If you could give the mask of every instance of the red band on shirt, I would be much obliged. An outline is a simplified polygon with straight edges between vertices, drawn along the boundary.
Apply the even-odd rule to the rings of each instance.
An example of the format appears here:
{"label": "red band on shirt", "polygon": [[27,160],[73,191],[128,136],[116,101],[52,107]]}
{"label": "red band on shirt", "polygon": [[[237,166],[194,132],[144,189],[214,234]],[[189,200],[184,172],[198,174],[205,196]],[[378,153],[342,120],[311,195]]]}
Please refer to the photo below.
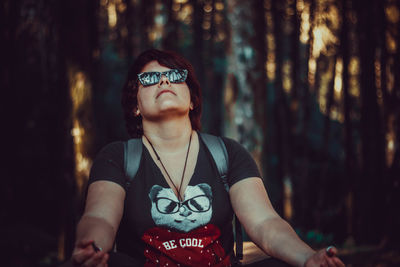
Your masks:
{"label": "red band on shirt", "polygon": [[176,232],[171,230],[159,227],[152,228],[146,231],[142,237],[142,240],[148,245],[145,249],[144,254],[146,258],[146,262],[145,266],[178,266],[182,265],[197,266],[230,266],[230,258],[227,256],[218,239],[221,234],[220,230],[214,225],[208,224],[187,233]]}

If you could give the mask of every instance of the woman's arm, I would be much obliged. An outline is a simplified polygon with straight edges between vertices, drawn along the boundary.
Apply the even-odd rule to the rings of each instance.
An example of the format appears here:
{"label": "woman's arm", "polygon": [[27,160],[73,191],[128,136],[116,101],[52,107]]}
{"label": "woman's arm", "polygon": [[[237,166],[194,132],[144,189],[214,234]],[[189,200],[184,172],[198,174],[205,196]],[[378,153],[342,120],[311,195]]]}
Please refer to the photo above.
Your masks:
{"label": "woman's arm", "polygon": [[272,256],[280,259],[294,266],[319,266],[323,264],[322,266],[344,266],[338,258],[334,257],[330,257],[322,251],[316,252],[312,249],[299,238],[291,226],[277,214],[273,208],[269,199],[263,183],[261,179],[257,177],[252,177],[240,181],[234,184],[229,191],[233,209],[250,237],[256,244],[268,254]]}
{"label": "woman's arm", "polygon": [[[72,257],[73,261],[76,265],[81,265],[84,263],[88,266],[104,265],[107,260],[107,254],[113,247],[115,236],[122,216],[125,196],[125,190],[119,185],[113,182],[107,181],[97,181],[89,185],[84,213],[77,226],[76,242]],[[101,250],[96,254],[95,246]]]}

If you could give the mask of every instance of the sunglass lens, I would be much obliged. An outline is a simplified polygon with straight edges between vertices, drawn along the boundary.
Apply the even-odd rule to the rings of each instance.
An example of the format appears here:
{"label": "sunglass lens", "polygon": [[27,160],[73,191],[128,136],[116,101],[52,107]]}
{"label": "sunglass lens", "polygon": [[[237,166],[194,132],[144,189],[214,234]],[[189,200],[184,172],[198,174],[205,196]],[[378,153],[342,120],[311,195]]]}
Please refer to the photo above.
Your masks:
{"label": "sunglass lens", "polygon": [[159,82],[161,74],[158,72],[145,72],[138,75],[139,81],[140,81],[142,85],[147,86],[156,84]]}
{"label": "sunglass lens", "polygon": [[165,73],[169,81],[173,83],[181,83],[185,81],[187,76],[187,70],[174,69]]}

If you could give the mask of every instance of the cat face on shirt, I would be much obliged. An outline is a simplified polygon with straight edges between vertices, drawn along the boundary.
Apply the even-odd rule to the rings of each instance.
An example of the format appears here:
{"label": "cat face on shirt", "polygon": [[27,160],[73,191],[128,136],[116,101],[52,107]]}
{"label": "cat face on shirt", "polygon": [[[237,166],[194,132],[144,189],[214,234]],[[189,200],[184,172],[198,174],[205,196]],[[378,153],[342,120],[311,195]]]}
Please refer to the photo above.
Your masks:
{"label": "cat face on shirt", "polygon": [[150,190],[149,197],[152,203],[151,213],[153,220],[157,226],[163,226],[185,232],[188,232],[200,226],[206,225],[210,221],[212,214],[212,193],[211,188],[207,183],[203,183],[193,186],[187,186],[184,197],[184,201],[180,203],[171,188],[165,188],[155,184]]}

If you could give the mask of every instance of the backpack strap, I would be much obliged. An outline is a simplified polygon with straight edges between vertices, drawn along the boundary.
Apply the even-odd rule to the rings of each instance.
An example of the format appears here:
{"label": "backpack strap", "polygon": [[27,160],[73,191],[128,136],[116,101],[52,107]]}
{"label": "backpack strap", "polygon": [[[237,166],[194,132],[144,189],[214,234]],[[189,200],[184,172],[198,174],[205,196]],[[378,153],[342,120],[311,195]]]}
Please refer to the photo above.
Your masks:
{"label": "backpack strap", "polygon": [[[222,181],[227,192],[229,192],[229,185],[227,180],[229,160],[227,150],[225,144],[221,138],[213,135],[203,133],[199,133],[201,137],[213,158]],[[243,260],[243,235],[242,228],[241,224],[236,215],[235,214],[234,220],[236,247],[236,254],[235,256],[237,260]]]}
{"label": "backpack strap", "polygon": [[228,168],[229,161],[227,152],[226,147],[222,139],[222,138],[208,134],[203,133],[199,133],[201,137],[212,156],[216,165],[219,174],[221,178],[225,188],[228,193],[229,189],[229,185],[227,180]]}
{"label": "backpack strap", "polygon": [[133,139],[129,139],[128,141],[124,142],[124,167],[126,178],[126,186],[128,189],[136,174],[139,168],[142,154],[142,142],[140,138],[135,138]]}

